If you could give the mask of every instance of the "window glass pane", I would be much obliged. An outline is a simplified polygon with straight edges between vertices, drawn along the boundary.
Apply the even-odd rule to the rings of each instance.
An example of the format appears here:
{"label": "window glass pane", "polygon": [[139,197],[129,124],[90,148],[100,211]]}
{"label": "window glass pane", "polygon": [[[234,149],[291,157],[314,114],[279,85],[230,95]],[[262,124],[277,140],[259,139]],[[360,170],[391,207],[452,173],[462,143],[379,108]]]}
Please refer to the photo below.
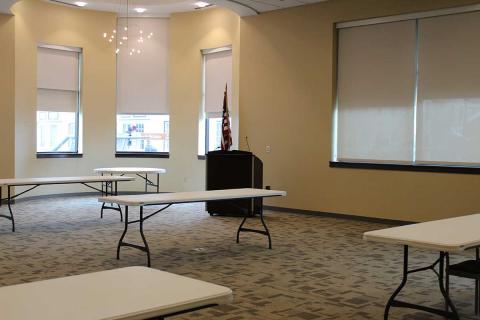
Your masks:
{"label": "window glass pane", "polygon": [[169,152],[169,115],[162,115],[118,114],[117,117],[117,127],[116,150],[118,152]]}
{"label": "window glass pane", "polygon": [[221,148],[222,124],[222,119],[221,117],[219,118],[209,118],[208,121],[208,151],[220,150]]}
{"label": "window glass pane", "polygon": [[[222,130],[222,117],[210,117],[207,119],[208,131],[207,129],[208,135],[207,139],[208,147],[208,151],[220,150],[221,148]],[[230,120],[231,122],[231,117]]]}
{"label": "window glass pane", "polygon": [[61,112],[37,111],[37,152],[76,152],[76,112]]}

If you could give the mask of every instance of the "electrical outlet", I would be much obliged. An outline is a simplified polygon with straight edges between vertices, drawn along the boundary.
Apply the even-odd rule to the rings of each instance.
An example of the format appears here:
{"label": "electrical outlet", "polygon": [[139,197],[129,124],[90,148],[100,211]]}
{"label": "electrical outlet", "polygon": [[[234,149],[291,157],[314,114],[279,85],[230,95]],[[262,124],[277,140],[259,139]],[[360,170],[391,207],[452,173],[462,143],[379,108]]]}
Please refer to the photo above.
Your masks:
{"label": "electrical outlet", "polygon": [[269,153],[271,152],[271,147],[272,146],[268,145],[266,147],[266,152]]}

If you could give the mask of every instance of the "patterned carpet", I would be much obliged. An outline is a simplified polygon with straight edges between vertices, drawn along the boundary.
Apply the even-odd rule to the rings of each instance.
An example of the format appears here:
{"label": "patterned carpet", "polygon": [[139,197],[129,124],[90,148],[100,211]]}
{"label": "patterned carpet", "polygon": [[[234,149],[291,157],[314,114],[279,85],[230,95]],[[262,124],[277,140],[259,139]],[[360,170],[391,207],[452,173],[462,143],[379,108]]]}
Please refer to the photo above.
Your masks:
{"label": "patterned carpet", "polygon": [[[362,232],[386,227],[380,224],[267,211],[266,219],[273,236],[273,250],[268,250],[266,238],[260,235],[244,233],[239,245],[234,238],[240,219],[228,217],[211,217],[204,212],[204,204],[186,204],[173,206],[146,223],[145,232],[152,254],[152,267],[227,286],[234,290],[235,303],[175,317],[175,319],[221,319],[228,320],[251,319],[290,319],[294,320],[325,319],[383,319],[384,304],[400,281],[402,257],[402,247],[363,242],[361,236]],[[17,232],[10,232],[10,221],[0,219],[0,286],[134,265],[146,265],[145,253],[129,248],[122,248],[121,260],[115,260],[116,245],[123,229],[116,211],[107,211],[103,220],[99,219],[99,205],[94,197],[81,196],[68,198],[48,198],[20,202],[15,205]],[[442,305],[434,273],[426,273],[411,275],[403,295],[404,299],[438,307]],[[452,296],[463,319],[473,319],[473,282],[466,279],[452,278]],[[393,308],[390,319],[441,319],[434,316],[420,312]],[[418,262],[435,260],[436,254],[412,250],[411,266],[421,266]],[[126,241],[141,241],[136,228],[131,228]],[[466,258],[459,255],[452,257],[453,263]],[[250,225],[259,224],[258,219],[252,219]],[[5,212],[7,206],[1,206],[0,212]]]}

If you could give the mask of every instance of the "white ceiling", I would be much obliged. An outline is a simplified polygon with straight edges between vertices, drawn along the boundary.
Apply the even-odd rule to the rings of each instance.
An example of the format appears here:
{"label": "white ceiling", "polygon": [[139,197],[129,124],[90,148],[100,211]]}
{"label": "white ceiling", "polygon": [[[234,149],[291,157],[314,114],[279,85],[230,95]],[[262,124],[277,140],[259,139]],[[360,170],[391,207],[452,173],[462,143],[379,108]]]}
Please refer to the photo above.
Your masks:
{"label": "white ceiling", "polygon": [[[284,8],[292,7],[312,3],[326,1],[328,0],[201,0],[211,4],[216,5],[230,9],[241,16],[255,15],[259,13]],[[196,10],[195,2],[200,0],[129,0],[129,16],[156,17],[168,17],[171,13],[180,12],[192,11]],[[126,4],[127,0],[80,0],[89,3],[83,8],[87,9],[113,12],[117,12],[122,16],[126,15]],[[19,0],[0,0],[0,12],[10,13],[9,9],[13,3]],[[74,6],[74,2],[79,0],[44,0],[49,2],[62,3]],[[141,14],[136,13],[133,9],[137,7],[141,7],[148,10]]]}

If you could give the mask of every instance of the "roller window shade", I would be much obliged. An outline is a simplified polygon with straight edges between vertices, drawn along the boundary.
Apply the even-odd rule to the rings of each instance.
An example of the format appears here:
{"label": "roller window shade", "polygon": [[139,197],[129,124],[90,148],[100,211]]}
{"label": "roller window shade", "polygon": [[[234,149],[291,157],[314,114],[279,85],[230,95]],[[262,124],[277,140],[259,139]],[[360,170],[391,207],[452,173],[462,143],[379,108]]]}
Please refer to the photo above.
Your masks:
{"label": "roller window shade", "polygon": [[397,163],[411,162],[413,158],[414,107],[415,85],[416,80],[415,59],[416,34],[415,21],[403,21],[383,24],[341,29],[339,31],[338,55],[337,112],[337,160],[342,161],[386,162]]}
{"label": "roller window shade", "polygon": [[205,112],[209,113],[212,112],[222,112],[225,87],[227,84],[228,88],[228,105],[230,110],[232,109],[231,105],[232,97],[232,50],[225,50],[218,52],[205,54]]}
{"label": "roller window shade", "polygon": [[469,13],[430,18],[419,20],[419,63],[417,133],[416,158],[418,162],[427,163],[452,163],[456,164],[471,163],[480,163],[480,37],[480,12]]}
{"label": "roller window shade", "polygon": [[[168,99],[168,32],[169,24],[168,19],[154,18],[128,18],[128,46],[124,40],[122,45],[118,45],[119,51],[117,55],[117,111],[121,114],[169,114]],[[123,17],[117,20],[119,33],[126,25],[126,21]],[[141,30],[145,36],[142,43],[138,42]],[[133,48],[141,51],[131,55],[130,53]],[[150,38],[146,37],[153,31],[153,36]],[[118,36],[122,37],[122,33]]]}
{"label": "roller window shade", "polygon": [[37,54],[37,87],[43,89],[66,90],[75,91],[79,91],[79,52],[55,49],[42,47],[38,47]]}
{"label": "roller window shade", "polygon": [[37,89],[37,111],[64,112],[76,112],[78,108],[78,92],[76,91],[59,90],[45,89]]}

